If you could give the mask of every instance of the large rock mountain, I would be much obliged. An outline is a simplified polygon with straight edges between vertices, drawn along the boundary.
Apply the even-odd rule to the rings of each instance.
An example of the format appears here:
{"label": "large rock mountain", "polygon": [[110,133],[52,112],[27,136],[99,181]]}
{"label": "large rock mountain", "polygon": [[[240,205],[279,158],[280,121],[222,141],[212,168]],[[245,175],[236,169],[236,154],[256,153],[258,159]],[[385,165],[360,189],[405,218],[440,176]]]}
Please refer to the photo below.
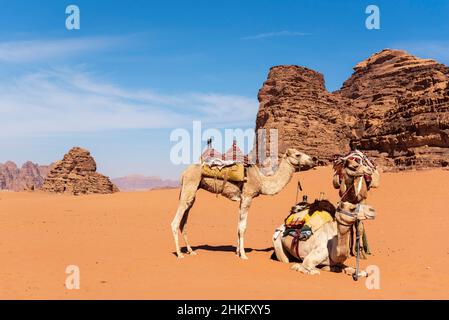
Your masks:
{"label": "large rock mountain", "polygon": [[0,164],[0,190],[22,191],[27,190],[35,190],[41,187],[43,183],[44,179],[47,174],[49,170],[49,166],[41,166],[37,164],[33,163],[29,161],[23,164],[20,169],[14,162],[9,161],[3,164]]}
{"label": "large rock mountain", "polygon": [[339,153],[347,147],[349,139],[348,133],[343,116],[338,107],[341,102],[340,97],[329,92],[325,89],[323,76],[317,72],[300,66],[278,66],[270,69],[268,77],[258,95],[260,106],[256,122],[256,129],[277,129],[279,140],[278,150],[280,155],[284,153],[287,148],[294,147],[325,162],[332,159],[334,155]]}
{"label": "large rock mountain", "polygon": [[287,147],[295,147],[318,158],[323,163],[328,163],[337,155],[348,152],[350,139],[354,141],[362,151],[377,159],[378,163],[386,169],[423,168],[449,166],[449,67],[432,60],[418,58],[403,51],[386,49],[355,65],[353,74],[338,91],[331,93],[325,89],[322,75],[312,70],[296,66],[279,66],[271,68],[268,77],[259,93],[260,106],[256,122],[256,129],[266,129],[275,128],[279,129],[279,151],[284,152]]}
{"label": "large rock mountain", "polygon": [[78,147],[74,147],[66,154],[63,159],[54,163],[50,171],[46,177],[41,189],[46,192],[63,193],[67,193],[75,195],[86,194],[95,194],[93,193],[104,194],[117,192],[118,188],[111,182],[109,178],[96,172],[96,163],[89,151]]}

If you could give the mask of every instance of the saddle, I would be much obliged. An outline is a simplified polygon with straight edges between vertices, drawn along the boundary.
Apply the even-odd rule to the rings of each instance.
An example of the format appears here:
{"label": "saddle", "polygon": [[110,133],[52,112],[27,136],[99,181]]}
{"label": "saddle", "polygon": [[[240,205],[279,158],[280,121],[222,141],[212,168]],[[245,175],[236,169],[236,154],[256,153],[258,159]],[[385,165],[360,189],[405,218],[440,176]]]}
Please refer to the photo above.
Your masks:
{"label": "saddle", "polygon": [[245,177],[245,166],[241,163],[235,163],[222,166],[213,166],[203,163],[201,167],[201,171],[203,176],[214,178],[221,180],[227,181],[240,182],[244,181]]}
{"label": "saddle", "polygon": [[248,156],[243,155],[242,151],[237,147],[237,143],[234,139],[232,147],[224,154],[221,154],[211,146],[211,139],[208,142],[208,147],[201,156],[201,170],[203,176],[223,180],[225,184],[226,181],[237,182],[241,182],[245,180],[245,168],[248,164]]}
{"label": "saddle", "polygon": [[284,237],[288,235],[293,236],[297,240],[306,240],[310,237],[325,224],[334,220],[336,209],[328,200],[315,200],[315,202],[311,204],[304,201],[299,203],[292,208],[290,214],[284,221],[285,227]]}

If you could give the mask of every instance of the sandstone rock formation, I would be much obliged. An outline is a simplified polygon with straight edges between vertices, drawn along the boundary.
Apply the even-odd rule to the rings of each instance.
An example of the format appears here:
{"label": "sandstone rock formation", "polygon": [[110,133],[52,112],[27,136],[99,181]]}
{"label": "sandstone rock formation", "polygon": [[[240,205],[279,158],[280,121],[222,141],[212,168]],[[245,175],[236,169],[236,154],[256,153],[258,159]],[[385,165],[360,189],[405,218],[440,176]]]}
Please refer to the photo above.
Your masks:
{"label": "sandstone rock formation", "polygon": [[417,58],[403,51],[391,50],[383,50],[360,63],[354,68],[355,72],[344,84],[338,93],[347,98],[344,108],[346,113],[353,112],[358,120],[353,127],[353,135],[360,143],[360,149],[380,159],[383,165],[389,167],[415,167],[419,168],[447,166],[449,159],[449,68],[433,60]]}
{"label": "sandstone rock formation", "polygon": [[331,94],[325,89],[323,76],[319,73],[303,67],[295,66],[280,66],[271,68],[268,77],[258,95],[260,106],[256,122],[256,129],[277,129],[279,140],[278,150],[280,155],[284,153],[287,148],[293,147],[310,155],[315,156],[324,163],[333,159],[333,156],[348,148],[349,135],[348,130],[338,106],[341,102],[339,96]]}
{"label": "sandstone rock formation", "polygon": [[420,59],[403,51],[386,49],[358,64],[354,69],[354,73],[343,85],[341,89],[333,93],[326,92],[322,75],[309,69],[295,66],[285,66],[273,67],[259,93],[260,108],[256,119],[256,129],[279,128],[280,154],[289,146],[295,147],[319,158],[322,163],[327,163],[336,155],[346,153],[349,149],[349,140],[354,140],[362,151],[377,159],[378,163],[386,169],[396,169],[442,167],[449,166],[449,67],[429,59]]}
{"label": "sandstone rock formation", "polygon": [[49,166],[40,166],[36,164],[29,161],[23,164],[21,168],[18,168],[14,162],[9,161],[4,164],[0,164],[0,190],[22,191],[27,190],[35,190],[41,187],[49,169]]}
{"label": "sandstone rock formation", "polygon": [[74,147],[64,156],[63,160],[54,163],[43,184],[42,190],[47,192],[64,193],[68,193],[76,195],[85,194],[92,194],[96,193],[103,194],[112,193],[118,191],[117,187],[107,177],[96,172],[96,163],[89,151],[78,147]]}

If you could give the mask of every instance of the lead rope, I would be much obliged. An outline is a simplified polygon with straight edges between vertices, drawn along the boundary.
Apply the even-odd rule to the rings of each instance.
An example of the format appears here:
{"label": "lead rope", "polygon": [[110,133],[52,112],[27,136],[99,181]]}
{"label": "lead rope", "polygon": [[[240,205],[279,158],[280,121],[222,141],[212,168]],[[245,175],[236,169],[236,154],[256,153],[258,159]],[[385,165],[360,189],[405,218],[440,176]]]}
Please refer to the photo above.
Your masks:
{"label": "lead rope", "polygon": [[353,277],[354,281],[358,281],[360,269],[360,240],[359,225],[359,221],[358,217],[355,224],[356,230],[356,271],[353,275]]}
{"label": "lead rope", "polygon": [[303,191],[302,186],[299,179],[298,179],[296,191],[296,199],[295,204],[299,203],[298,202],[298,196],[300,190],[302,192]]}

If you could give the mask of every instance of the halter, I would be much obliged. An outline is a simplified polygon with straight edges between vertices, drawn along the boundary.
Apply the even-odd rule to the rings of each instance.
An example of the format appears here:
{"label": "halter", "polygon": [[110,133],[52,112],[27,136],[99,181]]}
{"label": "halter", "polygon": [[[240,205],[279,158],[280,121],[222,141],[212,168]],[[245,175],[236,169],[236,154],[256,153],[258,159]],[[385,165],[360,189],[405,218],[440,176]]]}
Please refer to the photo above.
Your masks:
{"label": "halter", "polygon": [[[358,216],[358,211],[357,213],[353,213],[342,209],[341,208],[337,208],[337,212],[339,212],[348,216],[352,218],[357,218]],[[359,209],[358,208],[358,206],[357,206],[355,210]]]}
{"label": "halter", "polygon": [[[358,215],[357,213],[353,213],[342,209],[338,207],[337,209],[337,213],[339,213],[343,214],[352,218],[355,218],[357,220]],[[352,227],[353,224],[350,225],[345,223],[340,222],[336,215],[336,219],[337,224],[342,225],[348,227]]]}
{"label": "halter", "polygon": [[301,167],[300,162],[299,164],[299,161],[297,165],[294,165],[294,164],[290,162],[289,158],[291,157],[289,156],[286,153],[285,156],[284,155],[286,161],[287,161],[290,166],[292,166],[295,170],[296,171],[300,171]]}
{"label": "halter", "polygon": [[359,164],[364,165],[368,167],[373,170],[377,169],[376,168],[376,165],[363,153],[357,149],[353,151],[348,155],[339,159],[343,160],[341,161],[352,160],[358,163]]}

